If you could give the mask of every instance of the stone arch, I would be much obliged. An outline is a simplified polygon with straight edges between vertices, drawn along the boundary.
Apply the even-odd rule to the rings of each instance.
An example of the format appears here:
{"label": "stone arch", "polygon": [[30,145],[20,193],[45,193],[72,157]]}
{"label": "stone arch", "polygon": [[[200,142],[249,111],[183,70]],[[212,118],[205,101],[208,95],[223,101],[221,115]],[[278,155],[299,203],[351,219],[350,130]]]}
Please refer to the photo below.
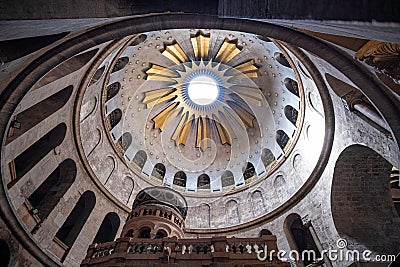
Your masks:
{"label": "stone arch", "polygon": [[44,157],[52,150],[58,146],[63,142],[66,133],[67,127],[65,123],[60,123],[37,141],[16,157],[10,164],[15,170],[15,174],[11,182],[8,183],[8,190],[14,185],[27,173]]}
{"label": "stone arch", "polygon": [[[103,168],[102,168],[104,172],[107,173],[108,173],[107,176],[101,179],[100,179],[105,185],[108,182],[111,176],[116,168],[116,163],[117,165],[115,158],[111,156],[107,156],[106,160],[104,162]],[[108,168],[109,169],[111,170],[109,172],[105,172]]]}
{"label": "stone arch", "polygon": [[198,223],[198,227],[203,228],[207,228],[211,226],[211,209],[209,205],[205,203],[201,203],[196,209],[196,219]]}
{"label": "stone arch", "polygon": [[56,206],[67,191],[71,186],[75,180],[76,176],[77,170],[75,162],[71,159],[67,159],[62,162],[59,165],[46,179],[28,198],[33,210],[36,210],[37,215],[43,222]]}
{"label": "stone arch", "polygon": [[348,240],[348,249],[367,249],[379,253],[397,253],[396,248],[400,247],[400,219],[396,212],[392,199],[390,188],[390,177],[392,165],[379,154],[370,148],[360,145],[351,145],[342,151],[337,160],[334,170],[331,197],[331,205],[333,220],[340,237]]}
{"label": "stone arch", "polygon": [[132,178],[128,176],[126,176],[123,180],[121,186],[121,198],[125,204],[128,204],[130,198],[132,194],[134,187],[134,182]]}
{"label": "stone arch", "polygon": [[[102,133],[100,129],[98,128],[93,132],[96,133],[90,136],[92,137],[87,139],[90,139],[83,143],[88,145],[85,146],[89,146],[87,149],[89,151],[87,155],[88,158],[98,146],[101,142],[102,137]],[[90,146],[90,150],[89,149]]]}
{"label": "stone arch", "polygon": [[238,204],[236,200],[230,200],[225,203],[226,216],[226,222],[228,225],[232,225],[239,224],[241,220],[240,221],[240,216],[239,211]]}
{"label": "stone arch", "polygon": [[42,121],[50,116],[56,112],[64,106],[68,101],[73,91],[73,87],[74,86],[70,85],[59,91],[50,96],[36,104],[17,114],[13,120],[13,124],[17,123],[20,126],[12,128],[11,134],[8,135],[7,140],[7,144],[11,142],[16,139],[24,133],[38,124]]}
{"label": "stone arch", "polygon": [[143,150],[139,150],[135,155],[132,161],[132,162],[136,164],[137,167],[141,170],[142,170],[147,160],[147,153]]}
{"label": "stone arch", "polygon": [[262,192],[259,190],[255,190],[255,191],[251,193],[250,199],[254,216],[256,217],[260,216],[264,214],[266,209],[265,204],[264,198]]}
{"label": "stone arch", "polygon": [[283,175],[280,174],[275,177],[273,185],[274,186],[274,190],[276,197],[279,201],[281,203],[283,203],[285,199],[286,199],[288,195],[287,184]]}
{"label": "stone arch", "polygon": [[81,107],[80,121],[81,123],[83,122],[89,117],[93,114],[95,113],[97,104],[98,102],[98,97],[96,96],[92,96],[94,97],[90,99],[85,102]]}
{"label": "stone arch", "polygon": [[95,194],[91,191],[87,191],[83,193],[63,224],[56,234],[56,238],[61,242],[68,248],[60,260],[63,262],[70,248],[72,247],[86,222],[94,207],[96,202]]}
{"label": "stone arch", "polygon": [[118,229],[120,225],[120,219],[118,215],[114,212],[109,212],[104,218],[96,235],[94,239],[93,243],[102,243],[109,242],[114,240]]}

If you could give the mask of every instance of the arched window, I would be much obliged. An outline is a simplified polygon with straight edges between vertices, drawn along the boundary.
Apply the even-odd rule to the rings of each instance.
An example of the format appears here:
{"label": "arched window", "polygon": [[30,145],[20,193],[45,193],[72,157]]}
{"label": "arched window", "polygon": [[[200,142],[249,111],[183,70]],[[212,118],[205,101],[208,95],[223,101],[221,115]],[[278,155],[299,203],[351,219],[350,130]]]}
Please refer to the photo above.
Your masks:
{"label": "arched window", "polygon": [[292,106],[288,105],[289,106],[285,106],[284,111],[285,116],[295,127],[296,125],[296,124],[298,116],[298,111],[294,108]]}
{"label": "arched window", "polygon": [[39,88],[45,85],[57,80],[70,74],[78,70],[88,63],[97,53],[99,49],[98,48],[82,53],[71,58],[65,61],[48,72],[44,77],[40,79],[35,88]]}
{"label": "arched window", "polygon": [[282,130],[278,130],[276,133],[276,140],[281,149],[284,150],[290,139],[288,135]]}
{"label": "arched window", "polygon": [[268,236],[273,234],[267,229],[262,229],[259,234],[260,237],[264,236]]}
{"label": "arched window", "polygon": [[7,138],[7,143],[11,142],[45,119],[47,118],[65,105],[69,99],[71,95],[73,90],[73,86],[69,86],[52,95],[29,108],[16,115],[14,121],[20,124],[18,128],[13,127],[10,131],[10,133]]}
{"label": "arched window", "polygon": [[255,176],[255,170],[254,166],[251,162],[247,162],[246,168],[245,169],[243,173],[244,179],[246,180],[254,176]]}
{"label": "arched window", "polygon": [[37,214],[42,221],[44,221],[55,207],[75,180],[77,171],[75,162],[70,159],[65,159],[47,178],[28,198],[33,208],[37,210]]}
{"label": "arched window", "polygon": [[[96,201],[95,194],[91,191],[87,191],[82,194],[75,206],[69,215],[66,220],[56,234],[56,238],[62,242],[70,248],[72,247],[84,225],[95,205]],[[63,258],[65,258],[65,254]]]}
{"label": "arched window", "polygon": [[157,179],[163,180],[166,172],[166,170],[165,166],[161,163],[157,163],[154,167],[151,175],[154,177],[159,178]]}
{"label": "arched window", "polygon": [[119,109],[115,109],[109,114],[107,118],[108,118],[111,128],[111,129],[113,128],[121,121],[122,117],[122,111]]}
{"label": "arched window", "polygon": [[114,212],[109,212],[105,217],[94,239],[93,243],[102,243],[109,242],[114,240],[118,229],[120,224],[120,219],[118,215]]}
{"label": "arched window", "polygon": [[275,52],[274,54],[274,58],[282,65],[286,67],[291,68],[291,67],[285,56],[281,53],[279,52]]}
{"label": "arched window", "polygon": [[40,160],[44,157],[53,149],[61,144],[65,136],[66,132],[66,123],[61,123],[54,128],[49,132],[37,141],[15,158],[13,162],[15,170],[15,176],[13,180],[7,185],[9,189],[37,164]]}
{"label": "arched window", "polygon": [[11,256],[10,248],[8,244],[5,240],[1,239],[0,240],[0,260],[1,266],[5,266],[4,267],[8,266],[10,262]]}
{"label": "arched window", "polygon": [[110,100],[111,99],[118,94],[119,91],[121,87],[121,84],[119,82],[115,82],[107,86],[107,90],[106,101]]}
{"label": "arched window", "polygon": [[120,138],[118,141],[119,145],[122,147],[123,151],[126,151],[131,144],[132,142],[132,137],[131,133],[127,132],[125,132]]}
{"label": "arched window", "polygon": [[173,184],[176,185],[183,187],[186,187],[186,178],[187,180],[186,174],[182,171],[178,171],[174,176]]}
{"label": "arched window", "polygon": [[133,237],[134,233],[133,229],[131,229],[127,231],[125,235],[125,237]]}
{"label": "arched window", "polygon": [[151,233],[151,229],[147,227],[143,227],[143,228],[139,230],[139,234],[138,238],[150,238],[151,236],[150,237]]}
{"label": "arched window", "polygon": [[229,186],[234,185],[234,177],[232,172],[228,170],[224,172],[221,176],[222,187],[226,187]]}
{"label": "arched window", "polygon": [[273,162],[274,162],[275,158],[275,157],[271,151],[270,149],[264,148],[262,151],[261,155],[261,159],[263,163],[268,172],[268,169]]}
{"label": "arched window", "polygon": [[294,219],[292,223],[288,226],[293,239],[296,245],[296,249],[301,256],[304,250],[312,251],[315,253],[304,253],[304,258],[302,259],[304,266],[308,266],[309,264],[316,263],[321,257],[320,253],[317,247],[309,229],[303,225],[301,218],[297,217],[299,218]]}
{"label": "arched window", "polygon": [[111,73],[117,72],[118,71],[122,69],[128,64],[129,60],[129,58],[127,57],[121,57],[123,58],[119,58],[113,67]]}
{"label": "arched window", "polygon": [[167,232],[163,230],[158,230],[155,236],[156,239],[161,239],[168,236]]}
{"label": "arched window", "polygon": [[197,188],[200,189],[210,189],[210,177],[206,174],[201,174],[198,178],[197,184]]}
{"label": "arched window", "polygon": [[143,42],[147,39],[147,35],[145,34],[139,34],[141,35],[137,36],[134,40],[129,46],[135,46]]}
{"label": "arched window", "polygon": [[140,170],[142,170],[147,160],[147,155],[145,151],[141,150],[139,150],[135,155],[132,161],[138,166]]}
{"label": "arched window", "polygon": [[299,97],[299,92],[298,83],[294,80],[290,78],[285,78],[284,81],[285,87],[292,93],[298,97]]}

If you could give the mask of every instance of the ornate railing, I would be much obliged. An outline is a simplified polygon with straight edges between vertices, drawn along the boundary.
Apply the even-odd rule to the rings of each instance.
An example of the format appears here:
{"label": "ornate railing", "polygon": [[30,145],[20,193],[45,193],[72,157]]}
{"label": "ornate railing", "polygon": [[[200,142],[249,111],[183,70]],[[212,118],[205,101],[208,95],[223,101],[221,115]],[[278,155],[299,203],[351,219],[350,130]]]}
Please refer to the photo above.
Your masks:
{"label": "ornate railing", "polygon": [[[273,250],[278,251],[276,244],[276,236],[265,236],[258,238],[228,238],[224,237],[202,238],[186,238],[182,239],[172,238],[155,239],[133,238],[126,237],[120,238],[115,241],[102,244],[94,244],[89,247],[86,259],[82,262],[82,266],[94,266],[97,264],[103,264],[110,260],[129,263],[130,260],[141,261],[151,261],[154,263],[169,263],[186,262],[200,259],[211,262],[218,258],[219,259],[224,258],[228,261],[250,261],[259,262],[258,257],[259,254],[265,255],[265,253],[269,253]],[[270,261],[272,256],[273,260],[277,260],[276,256],[276,252],[268,254]],[[282,267],[287,265],[278,265]]]}

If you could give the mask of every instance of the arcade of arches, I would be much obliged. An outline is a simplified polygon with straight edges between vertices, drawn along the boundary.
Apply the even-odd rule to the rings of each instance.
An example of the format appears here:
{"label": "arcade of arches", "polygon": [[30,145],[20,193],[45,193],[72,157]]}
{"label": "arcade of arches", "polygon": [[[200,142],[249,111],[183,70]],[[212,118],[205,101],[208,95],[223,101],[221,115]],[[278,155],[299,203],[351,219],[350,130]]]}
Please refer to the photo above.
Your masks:
{"label": "arcade of arches", "polygon": [[[358,259],[332,260],[322,250],[338,249],[338,240],[347,242],[343,250],[370,250],[372,255],[393,255],[378,266],[387,266],[400,251],[400,184],[399,179],[400,153],[400,77],[399,72],[400,52],[399,25],[395,18],[374,24],[367,18],[358,18],[364,25],[344,16],[345,22],[332,19],[332,24],[311,20],[307,22],[286,18],[272,18],[256,12],[256,3],[238,14],[239,1],[220,1],[191,15],[189,6],[183,5],[181,12],[146,14],[156,10],[141,2],[131,8],[141,15],[125,14],[124,2],[115,15],[103,14],[99,19],[88,11],[76,16],[65,11],[38,12],[36,21],[17,20],[32,17],[9,6],[17,21],[0,21],[0,80],[1,185],[0,190],[0,261],[2,266],[108,266],[105,260],[123,251],[125,259],[136,259],[144,266],[215,266],[217,260],[228,266],[243,256],[256,266],[256,251],[262,243],[286,251],[314,251],[314,257],[289,261],[292,266],[348,266],[359,263]],[[270,266],[289,266],[289,262],[279,262],[275,257]],[[171,3],[164,11],[174,11],[176,7]],[[51,20],[58,15],[69,20]]]}

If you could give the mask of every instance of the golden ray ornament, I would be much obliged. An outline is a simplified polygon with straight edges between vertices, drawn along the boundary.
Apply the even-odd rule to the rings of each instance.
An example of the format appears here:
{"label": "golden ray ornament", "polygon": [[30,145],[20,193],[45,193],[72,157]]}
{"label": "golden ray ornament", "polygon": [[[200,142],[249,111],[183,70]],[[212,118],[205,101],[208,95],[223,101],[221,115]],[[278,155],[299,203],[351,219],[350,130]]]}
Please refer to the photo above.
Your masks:
{"label": "golden ray ornament", "polygon": [[[163,131],[177,117],[175,129],[171,137],[177,146],[186,145],[188,137],[191,131],[195,131],[196,135],[195,147],[204,151],[212,146],[210,140],[216,137],[211,134],[216,132],[222,144],[232,145],[232,140],[236,138],[234,127],[240,127],[246,130],[254,125],[254,116],[246,102],[259,106],[261,105],[262,95],[261,91],[251,82],[241,82],[244,80],[258,77],[258,68],[254,63],[254,59],[250,59],[236,66],[229,65],[231,60],[241,52],[241,47],[238,46],[238,39],[232,40],[225,38],[215,55],[211,55],[210,47],[211,36],[200,31],[190,36],[194,58],[184,51],[178,42],[174,41],[168,44],[164,44],[164,48],[159,52],[176,64],[172,67],[164,67],[152,63],[146,73],[146,80],[162,82],[165,86],[145,92],[143,102],[148,109],[160,104],[165,107],[152,118],[155,128]],[[218,94],[216,99],[207,104],[200,104],[189,96],[189,88],[197,77],[204,77],[213,82],[213,86],[218,87]]]}

